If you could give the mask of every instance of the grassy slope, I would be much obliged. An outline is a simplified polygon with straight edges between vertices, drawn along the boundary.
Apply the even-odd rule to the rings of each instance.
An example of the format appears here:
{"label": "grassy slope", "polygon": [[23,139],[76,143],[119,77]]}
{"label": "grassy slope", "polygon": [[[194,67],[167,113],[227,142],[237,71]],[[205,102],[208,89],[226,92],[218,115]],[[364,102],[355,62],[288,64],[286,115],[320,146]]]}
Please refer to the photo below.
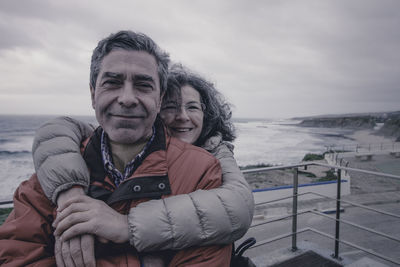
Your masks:
{"label": "grassy slope", "polygon": [[3,224],[3,223],[9,214],[12,210],[12,208],[0,208],[0,225]]}

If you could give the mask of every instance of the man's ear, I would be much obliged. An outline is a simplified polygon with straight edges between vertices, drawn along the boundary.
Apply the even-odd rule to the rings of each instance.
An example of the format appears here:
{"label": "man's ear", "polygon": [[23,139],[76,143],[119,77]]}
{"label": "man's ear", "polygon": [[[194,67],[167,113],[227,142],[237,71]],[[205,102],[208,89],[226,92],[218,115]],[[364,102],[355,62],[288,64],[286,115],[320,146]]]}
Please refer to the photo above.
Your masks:
{"label": "man's ear", "polygon": [[95,109],[95,90],[90,84],[90,91],[92,104],[92,108]]}

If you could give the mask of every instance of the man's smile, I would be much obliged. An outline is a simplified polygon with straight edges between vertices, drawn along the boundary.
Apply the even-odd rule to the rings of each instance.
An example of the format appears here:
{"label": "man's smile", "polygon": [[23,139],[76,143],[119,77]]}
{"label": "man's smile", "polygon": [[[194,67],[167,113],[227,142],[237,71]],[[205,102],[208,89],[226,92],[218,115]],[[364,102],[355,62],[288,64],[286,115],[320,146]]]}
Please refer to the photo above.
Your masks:
{"label": "man's smile", "polygon": [[109,113],[110,116],[124,119],[141,119],[145,117],[144,115],[130,114],[122,113],[124,114],[120,113]]}

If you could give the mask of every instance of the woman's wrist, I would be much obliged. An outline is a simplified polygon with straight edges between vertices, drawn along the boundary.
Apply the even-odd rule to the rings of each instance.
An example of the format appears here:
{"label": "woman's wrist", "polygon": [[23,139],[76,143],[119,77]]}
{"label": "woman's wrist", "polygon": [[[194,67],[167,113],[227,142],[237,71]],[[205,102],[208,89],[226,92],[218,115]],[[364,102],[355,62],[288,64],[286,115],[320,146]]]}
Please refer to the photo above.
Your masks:
{"label": "woman's wrist", "polygon": [[77,185],[72,187],[71,188],[60,193],[57,198],[57,205],[59,206],[64,203],[69,199],[75,196],[83,195],[85,194],[84,189],[80,186]]}

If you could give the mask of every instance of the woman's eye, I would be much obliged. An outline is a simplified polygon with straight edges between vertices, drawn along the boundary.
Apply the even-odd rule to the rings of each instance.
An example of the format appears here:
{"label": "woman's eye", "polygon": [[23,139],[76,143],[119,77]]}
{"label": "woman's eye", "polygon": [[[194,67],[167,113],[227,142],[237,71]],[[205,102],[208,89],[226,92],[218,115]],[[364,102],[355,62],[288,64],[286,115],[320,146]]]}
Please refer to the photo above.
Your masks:
{"label": "woman's eye", "polygon": [[187,107],[187,110],[196,111],[201,110],[201,107],[196,105],[191,105]]}

